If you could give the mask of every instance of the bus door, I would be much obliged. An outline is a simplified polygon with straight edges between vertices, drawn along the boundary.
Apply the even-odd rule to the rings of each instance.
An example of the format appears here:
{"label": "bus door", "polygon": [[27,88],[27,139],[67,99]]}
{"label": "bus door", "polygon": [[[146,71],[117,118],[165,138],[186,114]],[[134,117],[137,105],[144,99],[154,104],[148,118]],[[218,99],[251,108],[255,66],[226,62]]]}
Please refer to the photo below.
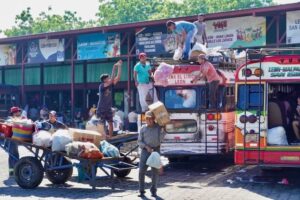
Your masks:
{"label": "bus door", "polygon": [[266,129],[267,125],[266,118],[267,117],[266,112],[265,100],[266,98],[266,85],[264,82],[250,83],[245,82],[238,84],[236,88],[237,92],[236,100],[237,104],[236,117],[236,126],[235,137],[236,153],[235,158],[237,163],[242,164],[259,164],[262,159],[263,161],[262,155],[263,157],[262,151],[261,153],[262,148],[266,146]]}

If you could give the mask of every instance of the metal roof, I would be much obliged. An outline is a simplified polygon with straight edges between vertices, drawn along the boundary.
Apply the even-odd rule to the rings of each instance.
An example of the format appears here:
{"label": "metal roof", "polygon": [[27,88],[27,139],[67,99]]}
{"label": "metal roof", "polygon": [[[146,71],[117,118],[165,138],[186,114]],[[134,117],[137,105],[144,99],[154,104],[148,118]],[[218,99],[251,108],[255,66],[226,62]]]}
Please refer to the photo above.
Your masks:
{"label": "metal roof", "polygon": [[[88,28],[65,31],[55,32],[50,32],[37,34],[12,37],[4,38],[0,39],[0,44],[19,42],[23,40],[27,40],[45,38],[57,38],[61,37],[77,35],[81,34],[97,32],[101,32],[118,31],[118,32],[127,31],[131,29],[134,31],[134,29],[143,27],[148,26],[153,26],[158,25],[165,24],[166,21],[171,19],[176,20],[184,20],[189,21],[196,20],[198,16],[194,15],[195,16],[190,16],[174,18],[146,21],[114,25]],[[221,12],[209,14],[205,14],[205,19],[208,20],[227,18],[245,16],[250,16],[248,15],[257,16],[278,15],[287,11],[300,10],[300,2],[296,3],[280,5],[266,7],[238,10],[225,12]]]}

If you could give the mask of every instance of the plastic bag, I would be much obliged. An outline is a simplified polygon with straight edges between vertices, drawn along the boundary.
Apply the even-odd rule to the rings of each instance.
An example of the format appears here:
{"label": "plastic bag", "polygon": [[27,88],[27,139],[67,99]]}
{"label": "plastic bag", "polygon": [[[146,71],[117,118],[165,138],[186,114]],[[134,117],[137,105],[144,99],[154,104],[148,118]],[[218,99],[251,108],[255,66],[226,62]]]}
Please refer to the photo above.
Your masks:
{"label": "plastic bag", "polygon": [[161,163],[160,154],[156,152],[152,152],[150,156],[148,158],[146,162],[147,165],[154,168],[159,169],[160,169],[162,164]]}
{"label": "plastic bag", "polygon": [[36,146],[47,147],[51,147],[52,143],[52,137],[51,133],[47,131],[42,130],[40,131],[36,132],[38,133],[33,134],[33,144],[38,145]]}
{"label": "plastic bag", "polygon": [[167,64],[165,63],[163,61],[155,71],[154,74],[154,79],[155,83],[161,84],[164,85],[168,85],[168,76],[169,76],[173,73],[174,67],[175,66]]}
{"label": "plastic bag", "polygon": [[118,149],[118,148],[104,140],[102,141],[101,141],[100,145],[100,149],[102,153],[103,153],[105,157],[111,157],[115,158],[116,157],[120,157],[120,153]]}
{"label": "plastic bag", "polygon": [[190,61],[192,59],[197,59],[198,55],[202,53],[202,54],[206,54],[207,53],[207,49],[206,46],[202,45],[204,44],[199,43],[195,43],[193,47],[189,53],[189,57]]}
{"label": "plastic bag", "polygon": [[52,151],[65,151],[65,146],[73,141],[72,138],[72,137],[68,130],[58,130],[53,134],[52,139]]}
{"label": "plastic bag", "polygon": [[173,60],[177,60],[176,61],[181,59],[182,58],[183,50],[181,47],[178,47],[175,51],[173,56]]}
{"label": "plastic bag", "polygon": [[267,143],[271,145],[288,145],[285,129],[281,126],[273,128],[269,129],[268,128],[267,135]]}

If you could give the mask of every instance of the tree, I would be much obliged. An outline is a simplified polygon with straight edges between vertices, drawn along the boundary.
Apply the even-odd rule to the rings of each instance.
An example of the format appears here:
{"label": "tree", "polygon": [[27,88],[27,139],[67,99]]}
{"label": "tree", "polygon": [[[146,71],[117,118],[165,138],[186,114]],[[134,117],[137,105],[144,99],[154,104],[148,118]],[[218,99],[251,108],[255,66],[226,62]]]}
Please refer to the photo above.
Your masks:
{"label": "tree", "polygon": [[20,14],[16,16],[15,20],[15,24],[11,29],[7,29],[3,31],[5,35],[9,37],[14,36],[42,33],[45,32],[51,32],[76,29],[82,28],[91,27],[95,24],[92,20],[87,22],[83,21],[80,16],[78,17],[76,12],[69,11],[65,11],[63,15],[51,14],[52,8],[48,6],[48,12],[41,12],[38,17],[34,19],[31,13],[31,8],[24,9]]}
{"label": "tree", "polygon": [[273,5],[273,0],[225,0],[221,1],[217,0],[201,0],[203,1],[195,0],[163,0],[165,1],[157,0],[146,0],[142,1],[138,0],[99,0],[99,11],[97,15],[99,18],[99,24],[104,25],[135,22],[140,21],[160,19],[174,17],[196,15],[200,13],[211,13],[224,11],[235,10],[258,7]]}

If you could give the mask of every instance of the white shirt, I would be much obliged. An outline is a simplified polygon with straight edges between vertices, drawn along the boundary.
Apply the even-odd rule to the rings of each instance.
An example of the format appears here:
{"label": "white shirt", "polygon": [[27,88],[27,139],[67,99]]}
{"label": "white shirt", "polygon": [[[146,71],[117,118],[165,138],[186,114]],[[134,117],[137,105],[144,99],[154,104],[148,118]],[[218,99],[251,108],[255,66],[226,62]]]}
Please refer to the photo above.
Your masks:
{"label": "white shirt", "polygon": [[137,113],[136,113],[133,111],[128,114],[128,119],[129,123],[137,123],[138,116]]}
{"label": "white shirt", "polygon": [[[113,118],[113,131],[120,131],[123,124],[122,120],[121,119],[118,115],[114,115]],[[109,124],[107,123],[106,123],[107,125]]]}

